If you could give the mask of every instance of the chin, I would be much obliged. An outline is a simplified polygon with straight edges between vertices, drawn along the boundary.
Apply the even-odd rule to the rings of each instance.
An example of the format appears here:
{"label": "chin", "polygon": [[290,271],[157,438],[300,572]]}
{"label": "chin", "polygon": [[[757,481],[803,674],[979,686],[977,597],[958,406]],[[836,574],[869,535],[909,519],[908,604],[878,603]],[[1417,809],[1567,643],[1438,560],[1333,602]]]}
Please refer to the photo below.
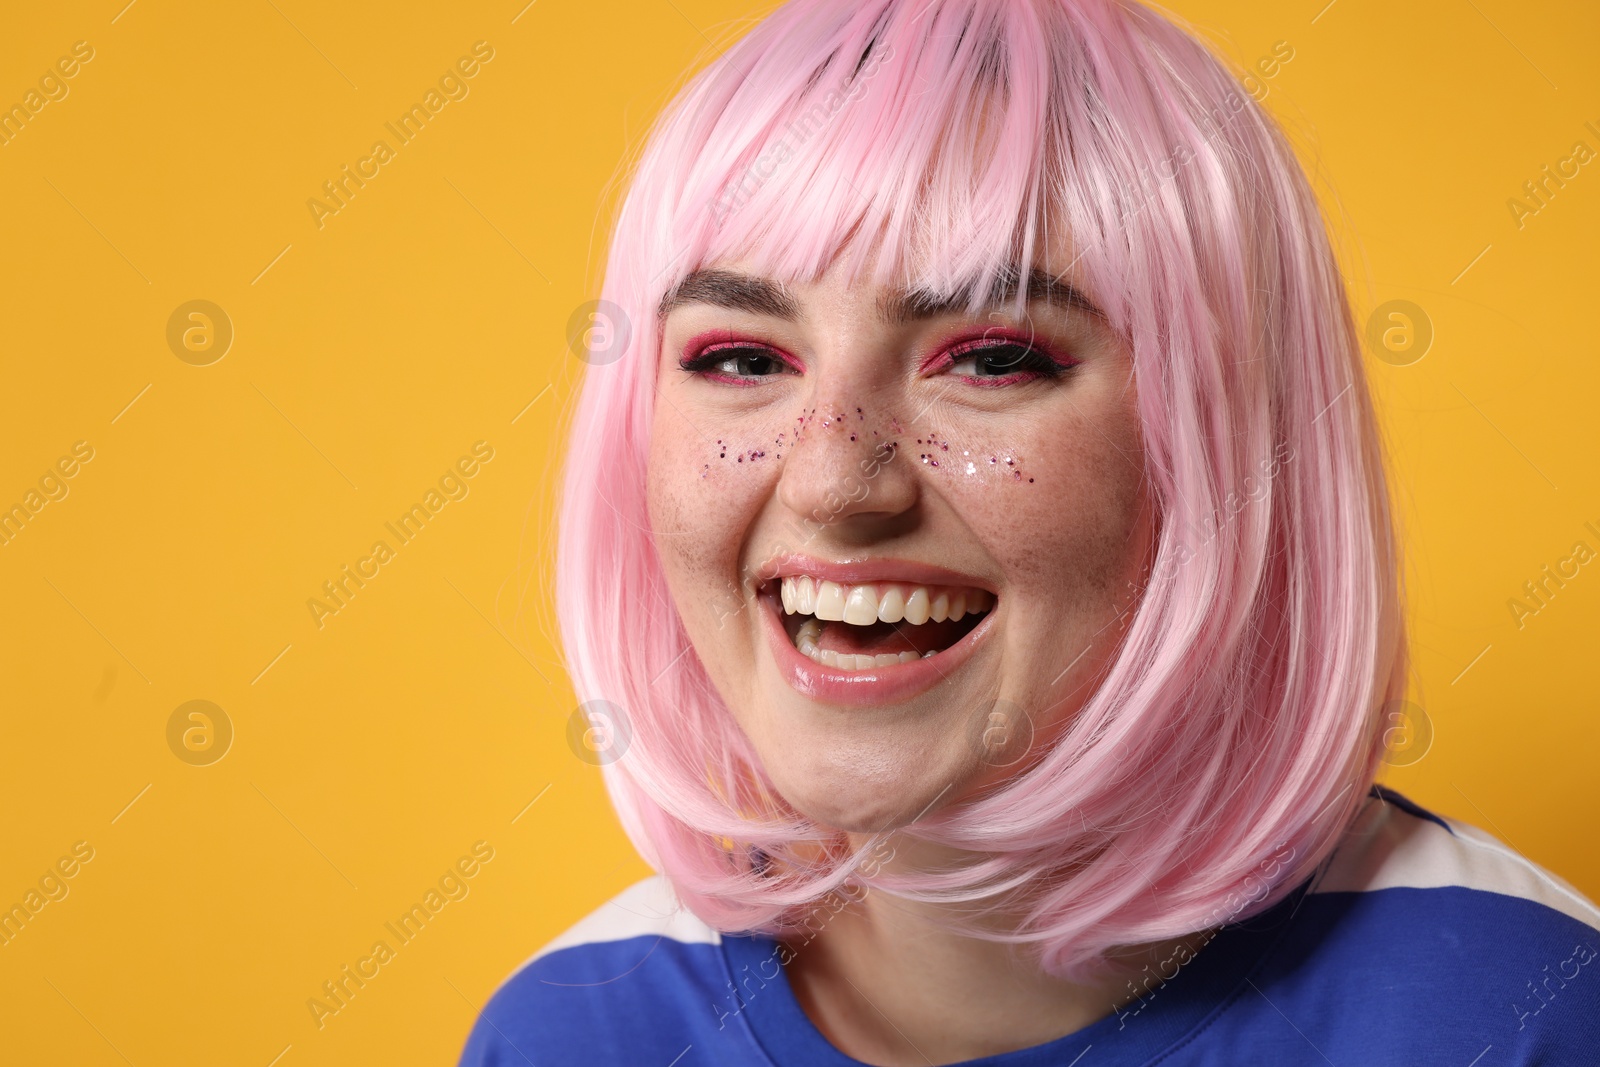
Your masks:
{"label": "chin", "polygon": [[898,745],[885,741],[848,743],[826,748],[805,744],[780,744],[781,752],[762,756],[781,796],[802,815],[826,827],[849,833],[870,834],[897,829],[913,822],[962,794],[980,769],[967,760],[942,758],[940,753],[930,752],[924,728],[924,738]]}

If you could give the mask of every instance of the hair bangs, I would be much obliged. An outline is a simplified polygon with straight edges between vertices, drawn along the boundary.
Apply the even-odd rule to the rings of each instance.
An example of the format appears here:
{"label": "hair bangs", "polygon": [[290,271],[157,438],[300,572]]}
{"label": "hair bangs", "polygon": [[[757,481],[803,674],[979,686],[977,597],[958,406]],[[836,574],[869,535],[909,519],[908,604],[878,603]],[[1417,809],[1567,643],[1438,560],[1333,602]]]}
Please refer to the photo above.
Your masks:
{"label": "hair bangs", "polygon": [[[965,295],[974,310],[1006,291],[1020,313],[1025,296],[1014,283],[1017,271],[1046,266],[1046,247],[1071,255],[1080,283],[1097,289],[1099,257],[1087,253],[1105,244],[1105,212],[1072,208],[1074,202],[1125,182],[1119,174],[1070,181],[1068,131],[1079,119],[1065,112],[1084,95],[1059,92],[1060,52],[1070,38],[1063,23],[1026,4],[971,3],[924,6],[877,3],[830,22],[824,6],[803,49],[793,28],[763,24],[706,74],[672,134],[689,151],[660,230],[663,293],[698,268],[735,262],[782,283],[806,282],[841,262],[850,278],[947,297]],[[777,84],[745,76],[756,55]],[[800,63],[796,50],[824,58]]]}

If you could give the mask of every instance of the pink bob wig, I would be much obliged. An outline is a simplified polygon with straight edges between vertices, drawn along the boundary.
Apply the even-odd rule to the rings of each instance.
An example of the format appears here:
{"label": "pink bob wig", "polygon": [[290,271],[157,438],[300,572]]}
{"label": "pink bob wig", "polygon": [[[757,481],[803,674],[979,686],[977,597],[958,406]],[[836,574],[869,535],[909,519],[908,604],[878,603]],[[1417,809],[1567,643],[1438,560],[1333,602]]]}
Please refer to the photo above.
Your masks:
{"label": "pink bob wig", "polygon": [[[821,901],[869,887],[972,914],[1003,905],[1021,926],[956,922],[974,935],[1032,946],[1046,972],[1079,978],[1113,965],[1114,949],[1244,919],[1280,901],[1332,853],[1383,759],[1386,705],[1403,697],[1408,669],[1396,534],[1357,331],[1315,196],[1280,130],[1197,36],[1130,0],[795,0],[772,13],[690,80],[659,117],[637,161],[611,239],[603,289],[621,349],[590,357],[571,421],[558,521],[557,606],[566,660],[580,702],[605,702],[616,742],[603,779],[629,838],[693,913],[721,931],[793,934]],[[1148,479],[1160,523],[1155,555],[1109,669],[1047,746],[998,786],[937,809],[897,832],[969,851],[974,860],[953,870],[898,872],[870,864],[871,849],[807,818],[777,797],[754,750],[689,647],[650,534],[645,486],[663,298],[692,271],[736,260],[778,281],[814,280],[838,260],[861,279],[946,293],[1003,291],[1006,274],[1037,260],[1046,235],[1067,238],[1076,274],[1132,349]]]}

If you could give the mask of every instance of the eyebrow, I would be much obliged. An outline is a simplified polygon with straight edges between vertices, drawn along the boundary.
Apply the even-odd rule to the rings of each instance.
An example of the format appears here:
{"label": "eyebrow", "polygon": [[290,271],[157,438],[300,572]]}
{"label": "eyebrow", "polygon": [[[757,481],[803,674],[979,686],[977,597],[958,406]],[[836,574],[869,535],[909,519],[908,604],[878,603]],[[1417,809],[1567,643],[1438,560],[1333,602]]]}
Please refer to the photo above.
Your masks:
{"label": "eyebrow", "polygon": [[800,306],[781,285],[768,279],[721,269],[694,271],[663,296],[658,313],[662,319],[675,308],[692,304],[703,304],[795,321],[800,317]]}
{"label": "eyebrow", "polygon": [[[663,297],[657,314],[663,318],[676,308],[692,304],[702,304],[794,321],[800,318],[800,305],[782,285],[769,279],[722,269],[695,270]],[[989,295],[988,304],[997,306],[1015,297],[1020,289],[1025,289],[1025,302],[1047,304],[1069,311],[1074,309],[1104,318],[1105,314],[1076,287],[1037,267],[1024,274],[1014,268],[1002,272],[1000,279]],[[950,294],[940,294],[925,288],[915,288],[885,296],[878,303],[879,315],[887,324],[898,325],[966,311],[972,299],[971,285]]]}

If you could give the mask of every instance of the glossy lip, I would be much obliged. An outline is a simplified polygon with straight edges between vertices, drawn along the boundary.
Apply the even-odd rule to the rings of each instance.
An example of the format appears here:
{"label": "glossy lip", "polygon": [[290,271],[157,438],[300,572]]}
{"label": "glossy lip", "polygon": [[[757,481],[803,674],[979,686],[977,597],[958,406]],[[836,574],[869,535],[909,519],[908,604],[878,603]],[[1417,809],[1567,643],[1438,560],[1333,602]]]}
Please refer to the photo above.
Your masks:
{"label": "glossy lip", "polygon": [[[995,626],[999,601],[972,630],[954,644],[931,657],[860,671],[843,671],[817,663],[798,651],[783,624],[783,609],[774,581],[769,580],[759,593],[766,636],[779,672],[794,691],[812,700],[843,707],[884,705],[908,700],[949,679],[967,663]],[[937,567],[879,560],[850,565],[821,564],[823,571],[781,570],[774,577],[790,574],[808,574],[833,580],[860,582],[898,580],[924,584],[972,585],[972,579]],[[962,580],[952,581],[934,575],[950,576]],[[847,571],[849,578],[834,577]]]}

